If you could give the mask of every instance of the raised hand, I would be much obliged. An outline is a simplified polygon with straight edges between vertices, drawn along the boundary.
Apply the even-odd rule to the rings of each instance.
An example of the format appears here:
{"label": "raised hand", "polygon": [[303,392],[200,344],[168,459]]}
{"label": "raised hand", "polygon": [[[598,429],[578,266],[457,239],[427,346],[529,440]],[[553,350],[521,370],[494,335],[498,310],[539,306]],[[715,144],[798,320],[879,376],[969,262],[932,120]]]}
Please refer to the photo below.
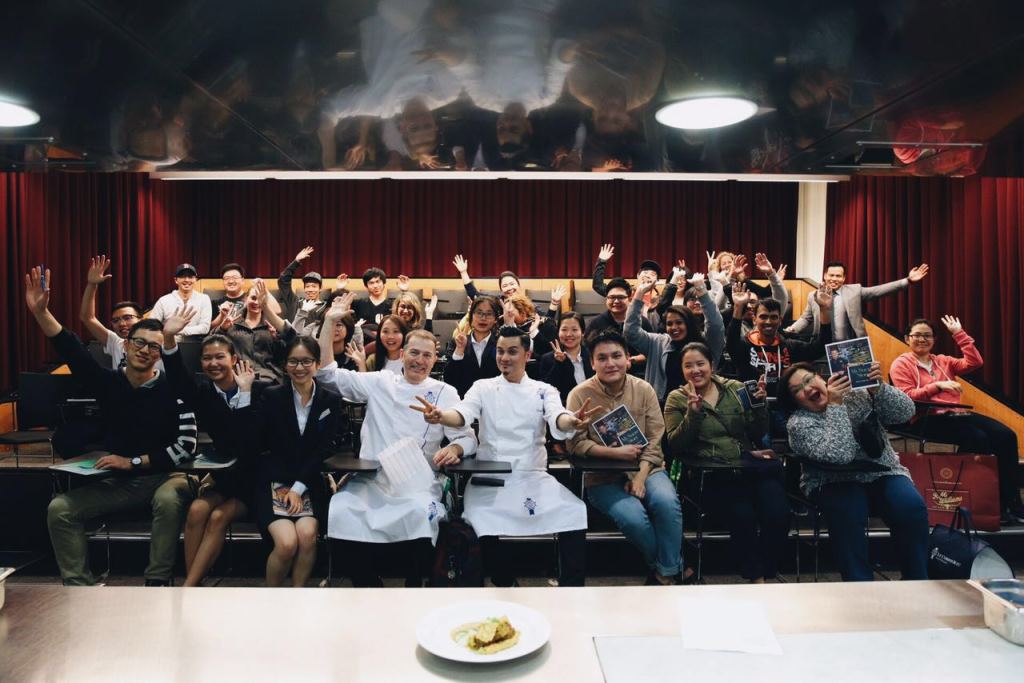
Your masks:
{"label": "raised hand", "polygon": [[543,318],[540,314],[535,314],[532,321],[529,329],[529,333],[532,339],[539,331]]}
{"label": "raised hand", "polygon": [[187,307],[177,309],[163,321],[163,333],[165,337],[172,337],[181,333],[182,331],[196,315],[197,311],[195,308]]}
{"label": "raised hand", "polygon": [[698,298],[704,295],[707,291],[706,283],[704,274],[700,273],[695,273],[687,282],[692,286],[694,293]]}
{"label": "raised hand", "polygon": [[760,402],[767,400],[767,374],[760,376],[757,384],[758,388],[757,391],[753,392],[753,397]]}
{"label": "raised hand", "polygon": [[348,282],[349,277],[347,273],[339,273],[336,278],[336,290],[343,290],[347,288]]}
{"label": "raised hand", "polygon": [[829,309],[832,307],[834,300],[832,291],[826,284],[822,283],[815,292],[815,302],[823,309]]}
{"label": "raised hand", "polygon": [[745,285],[741,283],[735,283],[732,288],[732,297],[734,314],[742,315],[742,312],[745,311],[746,307],[753,296],[752,293],[748,292]]}
{"label": "raised hand", "polygon": [[737,254],[734,259],[731,274],[732,279],[741,280],[745,277],[745,272],[748,266],[747,258],[741,254]]}
{"label": "raised hand", "polygon": [[690,388],[691,390],[687,395],[687,412],[692,416],[698,415],[702,412],[703,406],[703,397],[691,384]]}
{"label": "raised hand", "polygon": [[355,298],[354,292],[348,292],[340,296],[334,298],[330,308],[328,308],[325,314],[325,321],[334,324],[351,310],[351,305]]}
{"label": "raised hand", "polygon": [[256,375],[254,367],[249,361],[242,359],[235,365],[234,370],[235,382],[240,392],[249,392],[255,380]]}
{"label": "raised hand", "polygon": [[455,344],[455,353],[460,355],[464,354],[468,343],[468,337],[466,334],[459,332],[454,336]]}
{"label": "raised hand", "polygon": [[929,271],[929,267],[927,263],[923,263],[920,265],[911,269],[907,277],[911,283],[916,283],[926,277]]}
{"label": "raised hand", "polygon": [[346,343],[345,351],[345,355],[355,363],[360,372],[365,372],[367,367],[366,362],[366,354],[364,349],[353,342]]}
{"label": "raised hand", "polygon": [[266,282],[259,278],[253,278],[252,283],[256,292],[257,300],[260,302],[261,306],[265,306],[268,293]]}
{"label": "raised hand", "polygon": [[707,260],[708,264],[708,272],[712,272],[717,271],[717,265],[716,256],[717,252],[713,251],[706,251]]}
{"label": "raised hand", "polygon": [[604,408],[597,406],[588,410],[590,400],[588,397],[580,408],[573,416],[573,427],[577,433],[585,432],[589,427],[597,413],[602,412]]}
{"label": "raised hand", "polygon": [[649,281],[639,283],[634,291],[634,299],[642,299],[646,295],[653,290],[657,282]]}
{"label": "raised hand", "polygon": [[830,403],[840,405],[851,390],[851,381],[847,373],[835,373],[829,377],[827,381],[828,397]]}
{"label": "raised hand", "polygon": [[401,273],[398,277],[398,287],[401,292],[407,292],[410,287],[410,278],[406,275],[401,275]]}
{"label": "raised hand", "polygon": [[306,312],[310,311],[314,309],[319,305],[319,301],[315,299],[311,300],[304,300],[301,304],[301,310]]}
{"label": "raised hand", "polygon": [[25,298],[27,306],[34,315],[39,315],[47,312],[50,293],[50,288],[52,284],[50,269],[46,269],[44,274],[39,267],[33,267],[25,277]]}
{"label": "raised hand", "polygon": [[963,330],[961,323],[957,317],[947,315],[942,317],[942,322],[950,333],[954,335]]}
{"label": "raised hand", "polygon": [[677,268],[681,271],[686,271],[687,267],[685,259],[678,259],[676,264],[676,268]]}
{"label": "raised hand", "polygon": [[551,342],[551,347],[553,351],[554,359],[558,362],[563,362],[567,360],[567,355],[561,347],[558,341],[556,340]]}
{"label": "raised hand", "polygon": [[565,296],[567,292],[567,288],[563,285],[560,284],[551,290],[551,303],[554,305],[560,305],[562,300]]}
{"label": "raised hand", "polygon": [[306,246],[296,254],[294,261],[301,262],[309,257],[314,252],[314,248],[311,246]]}
{"label": "raised hand", "polygon": [[464,258],[462,254],[456,254],[453,260],[453,264],[457,270],[460,275],[465,275],[468,271],[468,260]]}
{"label": "raised hand", "polygon": [[111,279],[112,275],[105,273],[106,269],[110,266],[110,262],[105,255],[100,255],[90,259],[90,266],[87,272],[87,284],[99,285]]}
{"label": "raised hand", "polygon": [[603,244],[600,249],[598,258],[601,261],[607,262],[613,257],[615,249],[613,245],[609,244]]}
{"label": "raised hand", "polygon": [[409,405],[410,409],[415,410],[422,413],[426,422],[430,424],[440,424],[443,416],[443,411],[435,405],[432,404],[424,398],[420,396],[415,396],[416,400],[422,405]]}
{"label": "raised hand", "polygon": [[517,314],[517,310],[512,301],[506,300],[502,303],[503,311],[503,324],[506,326],[516,326],[515,318]]}
{"label": "raised hand", "polygon": [[755,264],[758,270],[768,276],[772,275],[776,272],[770,261],[764,253],[759,252],[755,254]]}
{"label": "raised hand", "polygon": [[438,303],[438,298],[435,293],[426,304],[424,314],[426,319],[430,320],[432,319]]}
{"label": "raised hand", "polygon": [[777,275],[780,280],[784,280],[786,276],[787,270],[787,264],[781,264],[777,271]]}

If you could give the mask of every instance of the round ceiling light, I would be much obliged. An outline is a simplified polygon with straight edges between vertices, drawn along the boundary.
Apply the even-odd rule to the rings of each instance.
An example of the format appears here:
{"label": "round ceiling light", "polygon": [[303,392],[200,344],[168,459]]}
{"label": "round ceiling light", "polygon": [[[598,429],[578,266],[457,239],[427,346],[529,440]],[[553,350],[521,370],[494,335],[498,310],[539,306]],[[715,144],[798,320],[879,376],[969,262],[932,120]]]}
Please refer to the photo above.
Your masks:
{"label": "round ceiling light", "polygon": [[0,127],[16,127],[32,125],[36,123],[40,120],[40,116],[33,110],[23,106],[9,102],[0,101]]}
{"label": "round ceiling light", "polygon": [[758,109],[757,104],[745,98],[729,96],[715,96],[683,99],[666,105],[659,109],[655,116],[660,123],[670,127],[693,130],[717,128],[735,124],[754,116]]}

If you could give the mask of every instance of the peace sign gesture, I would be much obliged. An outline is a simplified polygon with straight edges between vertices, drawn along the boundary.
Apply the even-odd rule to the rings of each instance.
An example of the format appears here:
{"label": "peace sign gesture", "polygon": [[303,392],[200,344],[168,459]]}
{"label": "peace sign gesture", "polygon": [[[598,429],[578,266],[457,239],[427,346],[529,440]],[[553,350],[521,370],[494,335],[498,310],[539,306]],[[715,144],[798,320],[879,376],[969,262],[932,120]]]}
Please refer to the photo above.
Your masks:
{"label": "peace sign gesture", "polygon": [[591,401],[588,397],[582,405],[579,410],[574,413],[572,417],[572,428],[578,433],[585,432],[589,427],[592,422],[595,415],[603,410],[600,405],[588,410]]}
{"label": "peace sign gesture", "polygon": [[556,340],[551,342],[551,348],[552,348],[555,360],[560,363],[565,361],[567,359],[567,355],[564,351],[560,346],[559,342]]}
{"label": "peace sign gesture", "polygon": [[443,411],[435,405],[431,403],[421,396],[414,397],[422,405],[409,405],[410,409],[423,413],[424,419],[428,424],[441,424],[443,416]]}

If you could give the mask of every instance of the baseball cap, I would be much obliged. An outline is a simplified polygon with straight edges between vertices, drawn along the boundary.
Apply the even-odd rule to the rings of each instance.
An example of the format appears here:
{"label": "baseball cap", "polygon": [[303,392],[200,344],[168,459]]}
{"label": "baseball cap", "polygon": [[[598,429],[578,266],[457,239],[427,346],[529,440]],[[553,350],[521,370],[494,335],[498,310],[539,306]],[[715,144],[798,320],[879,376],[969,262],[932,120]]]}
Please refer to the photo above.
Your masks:
{"label": "baseball cap", "polygon": [[653,270],[660,277],[662,273],[662,269],[659,263],[653,260],[644,260],[639,264],[638,273],[647,270]]}
{"label": "baseball cap", "polygon": [[321,286],[323,282],[323,279],[320,273],[314,271],[310,271],[304,275],[302,279],[303,283],[315,282]]}
{"label": "baseball cap", "polygon": [[177,266],[175,270],[174,276],[179,277],[185,274],[190,273],[192,275],[197,277],[198,275],[197,269],[191,264],[187,263],[182,263]]}

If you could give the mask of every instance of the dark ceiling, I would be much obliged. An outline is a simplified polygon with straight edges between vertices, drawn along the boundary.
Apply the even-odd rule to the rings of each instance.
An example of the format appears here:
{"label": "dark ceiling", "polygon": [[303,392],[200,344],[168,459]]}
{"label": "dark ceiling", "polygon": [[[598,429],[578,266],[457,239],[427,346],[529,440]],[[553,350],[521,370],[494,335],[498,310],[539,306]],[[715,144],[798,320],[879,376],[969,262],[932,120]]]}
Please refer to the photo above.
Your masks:
{"label": "dark ceiling", "polygon": [[[131,0],[6,0],[0,34],[0,97],[27,104],[40,112],[40,124],[0,131],[0,160],[6,169],[49,170],[449,170],[830,174],[859,172],[925,175],[1024,175],[1024,3],[1020,0],[850,0],[846,2],[739,0],[405,0],[175,0],[160,3]],[[761,106],[756,117],[730,127],[685,132],[658,124],[653,114],[666,102],[708,93],[744,95]]]}

